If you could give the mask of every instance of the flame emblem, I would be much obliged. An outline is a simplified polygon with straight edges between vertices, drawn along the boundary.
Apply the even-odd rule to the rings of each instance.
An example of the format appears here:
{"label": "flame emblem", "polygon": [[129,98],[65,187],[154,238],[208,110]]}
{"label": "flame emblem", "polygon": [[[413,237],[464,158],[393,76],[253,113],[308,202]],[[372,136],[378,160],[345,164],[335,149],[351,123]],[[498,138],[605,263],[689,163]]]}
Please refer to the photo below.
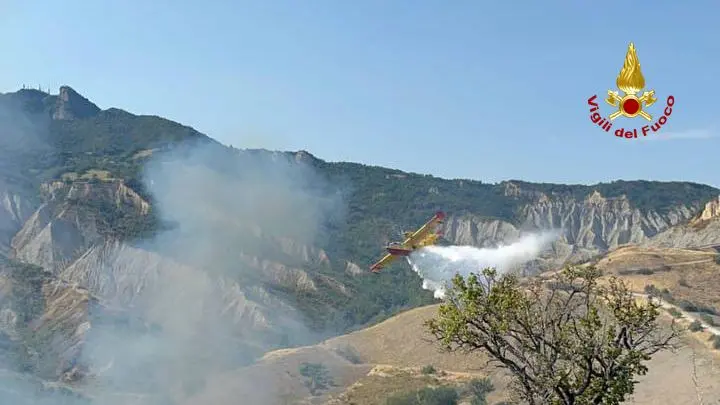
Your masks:
{"label": "flame emblem", "polygon": [[622,115],[628,118],[632,118],[640,116],[651,122],[652,116],[642,109],[648,107],[657,101],[654,90],[645,91],[640,97],[636,96],[645,86],[645,79],[641,71],[640,63],[638,58],[634,44],[630,42],[625,58],[623,66],[616,80],[617,88],[625,94],[621,96],[618,91],[608,90],[608,96],[605,101],[612,106],[619,109],[608,116],[609,120],[613,120]]}

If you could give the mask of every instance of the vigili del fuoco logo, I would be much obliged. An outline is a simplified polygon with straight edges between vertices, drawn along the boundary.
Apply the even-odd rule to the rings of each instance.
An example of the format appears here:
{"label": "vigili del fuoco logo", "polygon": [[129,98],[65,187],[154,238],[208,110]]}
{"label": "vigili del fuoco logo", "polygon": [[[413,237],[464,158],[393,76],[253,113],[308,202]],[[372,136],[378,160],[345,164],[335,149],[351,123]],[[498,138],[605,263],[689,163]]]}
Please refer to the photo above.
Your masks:
{"label": "vigili del fuoco logo", "polygon": [[613,126],[614,120],[621,116],[633,120],[638,117],[645,119],[649,124],[641,127],[633,126],[628,122],[627,127],[617,128],[614,132],[616,137],[631,139],[650,136],[659,131],[666,123],[672,113],[675,99],[671,94],[667,96],[665,108],[662,115],[653,122],[654,118],[646,109],[654,104],[657,100],[654,89],[641,92],[645,87],[645,79],[642,73],[634,44],[630,42],[623,66],[616,80],[617,90],[608,90],[605,102],[611,106],[618,109],[605,118],[601,114],[597,94],[590,97],[587,102],[590,108],[590,120],[606,132],[610,132]]}

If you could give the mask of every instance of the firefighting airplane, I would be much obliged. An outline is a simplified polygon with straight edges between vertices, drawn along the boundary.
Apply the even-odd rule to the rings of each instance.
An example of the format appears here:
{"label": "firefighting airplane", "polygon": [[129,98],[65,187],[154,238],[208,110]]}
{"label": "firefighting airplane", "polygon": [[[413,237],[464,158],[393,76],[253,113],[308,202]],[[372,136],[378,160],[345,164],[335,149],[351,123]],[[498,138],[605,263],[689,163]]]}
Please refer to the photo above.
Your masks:
{"label": "firefighting airplane", "polygon": [[369,268],[373,272],[378,272],[387,265],[398,257],[408,256],[414,250],[427,246],[436,244],[438,240],[443,236],[442,231],[442,227],[445,217],[445,213],[439,210],[431,219],[415,232],[404,232],[405,241],[401,242],[392,242],[385,248],[388,253],[380,260]]}

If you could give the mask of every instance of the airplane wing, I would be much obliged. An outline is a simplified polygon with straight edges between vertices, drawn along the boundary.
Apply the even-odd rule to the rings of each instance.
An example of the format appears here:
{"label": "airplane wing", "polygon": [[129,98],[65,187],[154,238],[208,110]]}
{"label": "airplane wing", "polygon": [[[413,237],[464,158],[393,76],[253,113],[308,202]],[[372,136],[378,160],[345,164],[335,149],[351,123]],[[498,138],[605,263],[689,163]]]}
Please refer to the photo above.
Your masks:
{"label": "airplane wing", "polygon": [[396,257],[390,254],[386,254],[384,257],[370,267],[371,272],[378,272],[383,268],[393,261]]}
{"label": "airplane wing", "polygon": [[420,228],[416,231],[408,238],[403,242],[404,246],[412,245],[425,237],[429,233],[435,229],[438,225],[442,224],[445,217],[445,214],[441,211],[439,211],[427,222]]}

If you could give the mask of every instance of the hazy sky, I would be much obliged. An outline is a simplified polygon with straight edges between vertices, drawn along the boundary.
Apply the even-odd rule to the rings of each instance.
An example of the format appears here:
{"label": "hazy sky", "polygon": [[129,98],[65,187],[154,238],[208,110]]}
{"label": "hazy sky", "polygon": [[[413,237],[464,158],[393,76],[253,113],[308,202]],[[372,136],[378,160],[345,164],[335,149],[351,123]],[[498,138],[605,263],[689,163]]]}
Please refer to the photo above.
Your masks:
{"label": "hazy sky", "polygon": [[[290,150],[306,149],[322,159],[360,162],[449,177],[473,178],[493,182],[507,179],[583,183],[621,179],[691,180],[720,186],[717,161],[720,130],[718,117],[720,34],[718,27],[720,3],[713,1],[674,2],[504,1],[317,0],[297,1],[172,1],[0,0],[0,91],[15,91],[24,84],[49,86],[54,94],[61,84],[68,84],[103,108],[118,107],[134,113],[160,115],[188,125],[232,146]],[[655,89],[659,100],[649,111],[658,119],[668,93],[676,96],[675,108],[662,133],[669,139],[649,141],[619,139],[590,124],[586,100],[595,93],[601,97],[613,87],[630,41],[635,43],[648,88]],[[646,125],[639,119],[629,121],[619,118],[613,127]]]}

